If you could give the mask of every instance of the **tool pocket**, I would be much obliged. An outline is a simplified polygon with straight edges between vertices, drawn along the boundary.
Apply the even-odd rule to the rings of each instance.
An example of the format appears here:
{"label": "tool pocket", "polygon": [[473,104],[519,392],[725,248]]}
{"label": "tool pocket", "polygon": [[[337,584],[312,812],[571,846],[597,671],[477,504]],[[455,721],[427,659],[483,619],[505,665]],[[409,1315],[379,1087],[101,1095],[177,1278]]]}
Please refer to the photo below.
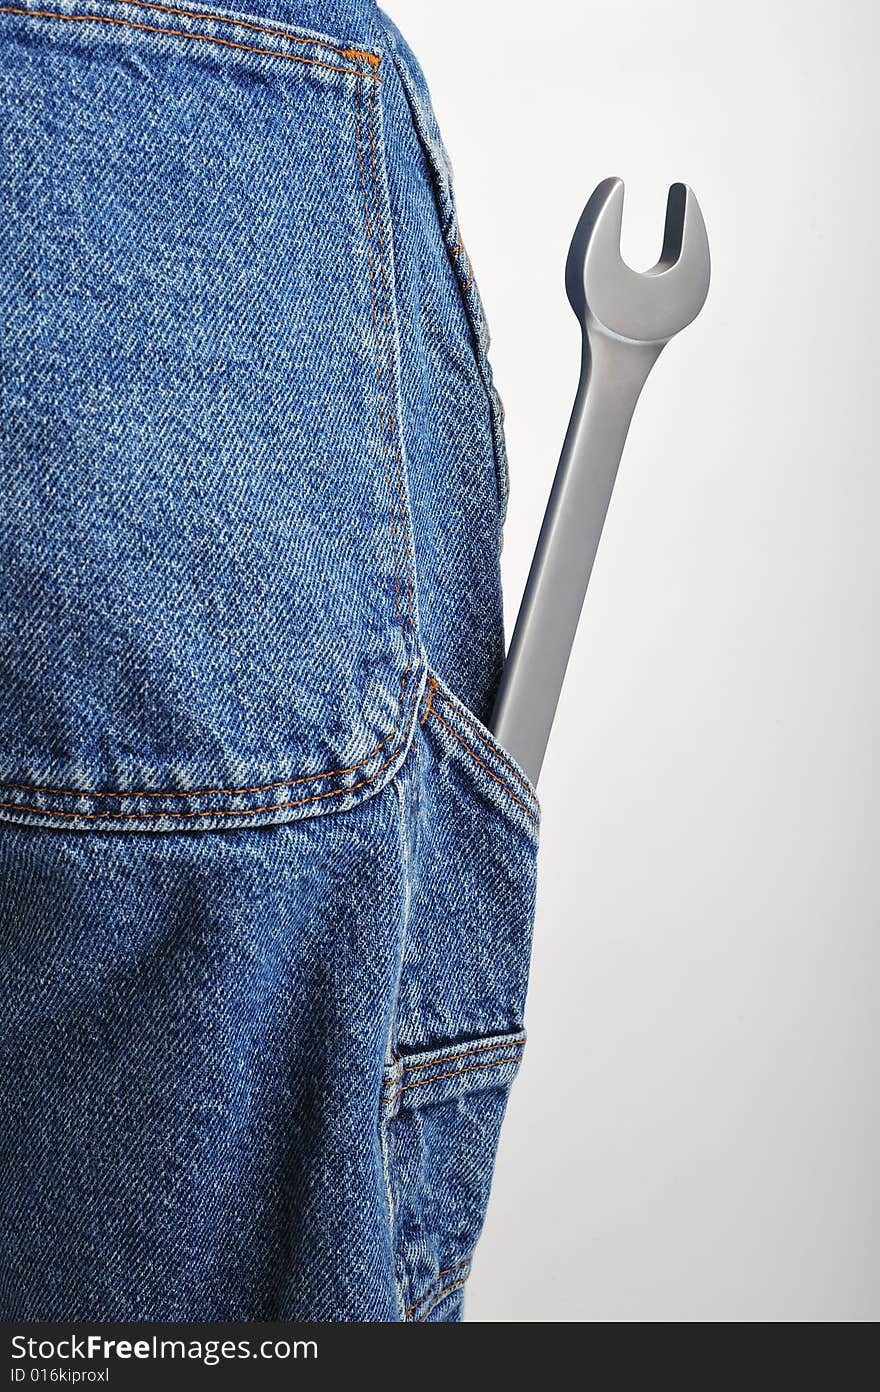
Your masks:
{"label": "tool pocket", "polygon": [[494,1157],[509,1091],[521,1058],[526,1035],[520,1031],[497,1037],[464,1042],[453,1049],[442,1048],[401,1058],[386,1070],[383,1096],[391,1199],[394,1206],[399,1277],[404,1291],[403,1319],[410,1322],[453,1321],[460,1316],[464,1286],[470,1271],[472,1251],[481,1229],[489,1193]]}
{"label": "tool pocket", "polygon": [[420,712],[418,730],[408,767],[407,880],[409,897],[391,1055],[384,1077],[381,1123],[401,1319],[411,1321],[454,1321],[460,1318],[463,1290],[482,1225],[508,1092],[524,1051],[523,1019],[535,897],[539,807],[531,783],[492,735],[438,678],[431,676]]}

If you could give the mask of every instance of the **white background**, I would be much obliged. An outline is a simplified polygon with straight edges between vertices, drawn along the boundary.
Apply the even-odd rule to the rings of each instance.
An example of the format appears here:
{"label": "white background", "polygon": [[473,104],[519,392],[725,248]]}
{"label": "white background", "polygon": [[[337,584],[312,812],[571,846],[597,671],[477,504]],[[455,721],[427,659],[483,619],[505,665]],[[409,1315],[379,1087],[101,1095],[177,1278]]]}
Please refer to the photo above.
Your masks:
{"label": "white background", "polygon": [[620,174],[627,184],[623,253],[638,270],[657,260],[667,184],[680,178],[696,190],[710,233],[714,280],[703,314],[660,358],[638,407],[597,562],[541,784],[543,844],[526,1056],[508,1111],[490,1213],[469,1289],[467,1317],[481,1321],[836,1320],[880,1317],[876,1023],[880,913],[877,599],[880,484],[875,437],[877,382],[877,6],[873,2],[576,0],[540,5],[533,0],[386,0],[424,65],[454,167],[461,222],[493,330],[493,365],[507,407],[512,493],[503,562],[509,627],[515,614],[575,389],[580,342],[562,284],[567,245],[583,203],[601,177]]}

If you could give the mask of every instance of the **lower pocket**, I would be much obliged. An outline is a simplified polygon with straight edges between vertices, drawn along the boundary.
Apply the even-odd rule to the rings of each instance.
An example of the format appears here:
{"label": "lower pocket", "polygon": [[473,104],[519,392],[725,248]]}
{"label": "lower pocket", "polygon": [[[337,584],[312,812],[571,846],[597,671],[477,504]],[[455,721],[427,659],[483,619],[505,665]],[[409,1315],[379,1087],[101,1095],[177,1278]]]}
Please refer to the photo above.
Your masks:
{"label": "lower pocket", "polygon": [[454,1321],[461,1317],[463,1290],[485,1214],[499,1135],[510,1087],[521,1060],[525,1038],[523,1022],[535,897],[539,813],[535,790],[488,730],[432,675],[427,686],[407,774],[406,858],[409,899],[389,1063],[385,1070],[382,1105],[382,1134],[401,1320]]}
{"label": "lower pocket", "polygon": [[518,1069],[526,1035],[521,1031],[496,1038],[465,1042],[454,1048],[438,1049],[400,1059],[386,1069],[383,1097],[387,1160],[394,1211],[398,1270],[404,1293],[402,1316],[408,1322],[453,1321],[460,1318],[464,1286],[470,1271],[473,1248],[480,1233],[490,1189],[494,1158],[510,1086]]}

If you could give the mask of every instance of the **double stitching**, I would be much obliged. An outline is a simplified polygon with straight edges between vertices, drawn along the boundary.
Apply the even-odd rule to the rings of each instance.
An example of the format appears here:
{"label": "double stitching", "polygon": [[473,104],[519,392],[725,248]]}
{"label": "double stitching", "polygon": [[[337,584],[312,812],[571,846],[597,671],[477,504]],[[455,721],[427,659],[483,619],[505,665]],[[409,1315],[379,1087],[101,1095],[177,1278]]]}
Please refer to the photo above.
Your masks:
{"label": "double stitching", "polygon": [[429,702],[429,711],[433,706],[433,701],[435,697],[439,699],[454,712],[457,719],[474,732],[483,744],[492,752],[495,757],[517,780],[532,798],[534,793],[525,775],[515,768],[487,738],[473,721],[466,716],[450,699],[437,689],[437,683],[433,682]]}
{"label": "double stitching", "polygon": [[344,776],[358,771],[372,760],[398,732],[407,677],[414,667],[410,662],[401,675],[401,692],[398,702],[398,717],[391,732],[362,759],[358,763],[341,769],[329,770],[316,774],[299,776],[246,787],[226,788],[207,787],[181,790],[96,790],[61,788],[0,779],[0,787],[71,799],[79,798],[124,800],[141,799],[180,799],[208,796],[241,796],[320,781],[329,777]]}
{"label": "double stitching", "polygon": [[[400,1076],[409,1073],[435,1067],[477,1054],[487,1052],[497,1051],[502,1049],[523,1047],[525,1043],[525,1038],[512,1040],[505,1039],[479,1045],[454,1053],[413,1064],[403,1064],[399,1071]],[[386,1085],[389,1089],[395,1086],[398,1079],[394,1079]]]}
{"label": "double stitching", "polygon": [[538,824],[538,818],[534,811],[514,792],[506,781],[491,769],[488,765],[435,709],[431,706],[430,713],[462,747],[470,756],[508,795],[526,814],[533,823]]}
{"label": "double stitching", "polygon": [[[208,43],[300,63],[358,77],[362,75],[360,69],[345,67],[300,54],[291,54],[235,40],[106,15],[62,13],[58,11],[33,9],[23,6],[0,5],[0,13],[39,19],[54,19],[62,22],[107,24],[119,27],[125,27],[150,33]],[[379,65],[374,55],[367,55],[358,50],[338,50],[351,60],[367,62],[372,69]],[[283,38],[295,42],[294,36],[263,28],[267,35],[279,34]],[[233,23],[237,21],[223,21],[221,17],[202,13],[197,18]],[[182,16],[188,12],[181,10],[170,11]],[[378,82],[378,73],[374,71],[369,75]]]}
{"label": "double stitching", "polygon": [[484,1071],[517,1062],[517,1056],[513,1056],[489,1062],[484,1062],[426,1078],[420,1079],[415,1082],[406,1084],[391,1096],[384,1099],[385,1105],[390,1107],[404,1094],[416,1088],[426,1086],[436,1082],[453,1079],[473,1071]]}
{"label": "double stitching", "polygon": [[[393,582],[395,607],[398,623],[407,642],[407,632],[401,608],[398,559],[397,527],[383,400],[385,391],[383,379],[380,319],[379,315],[377,281],[373,251],[373,230],[367,189],[361,115],[361,84],[358,80],[355,85],[354,112],[357,156],[364,213],[367,257],[371,297],[371,311],[374,333],[379,431],[385,477],[389,496],[389,510],[394,570]],[[373,190],[373,208],[376,215],[380,215],[374,181]],[[371,101],[367,119],[373,122],[373,105]]]}
{"label": "double stitching", "polygon": [[341,47],[315,37],[297,35],[284,30],[257,23],[251,20],[221,15],[207,10],[194,10],[161,3],[157,0],[114,0],[115,3],[121,3],[140,8],[178,16],[196,21],[203,20],[277,37],[300,45],[317,47],[354,61],[363,61],[376,68],[380,65],[380,57],[367,51],[351,47]]}
{"label": "double stitching", "polygon": [[14,802],[0,801],[0,808],[38,815],[85,821],[119,821],[163,819],[195,819],[209,817],[249,817],[302,806],[322,800],[353,793],[375,782],[393,763],[407,743],[405,737],[381,766],[372,774],[352,785],[340,787],[299,799],[283,801],[249,809],[218,808],[171,812],[167,811],[147,812],[110,812],[78,813],[27,806]]}
{"label": "double stitching", "polygon": [[[478,765],[522,808],[532,821],[538,824],[539,819],[532,807],[536,801],[534,790],[523,773],[514,766],[480,728],[460,708],[458,704],[440,690],[436,678],[429,674],[427,683],[425,708],[418,722],[423,726],[431,714],[452,735]],[[434,706],[435,699],[441,700],[451,713],[452,718],[472,731],[491,754],[518,782],[528,796],[531,805],[527,804],[502,777],[497,774],[450,723],[441,716]]]}
{"label": "double stitching", "polygon": [[[472,1258],[468,1258],[448,1268],[441,1270],[431,1284],[422,1294],[406,1311],[406,1319],[410,1320],[415,1312],[420,1306],[433,1297],[439,1297],[444,1291],[437,1292],[435,1288],[443,1277],[470,1267]],[[466,1277],[459,1277],[454,1284],[463,1283]]]}
{"label": "double stitching", "polygon": [[283,801],[249,809],[217,808],[190,811],[124,812],[97,812],[89,813],[54,810],[24,805],[14,802],[0,801],[0,808],[32,814],[85,821],[115,821],[161,819],[193,819],[209,817],[248,817],[298,807],[321,800],[355,792],[375,781],[393,762],[402,748],[402,743],[375,773],[350,786],[345,786],[300,799]]}
{"label": "double stitching", "polygon": [[467,1280],[467,1275],[448,1285],[440,1290],[433,1299],[431,1303],[428,1307],[418,1318],[417,1322],[425,1322],[428,1317],[447,1295],[464,1286]]}
{"label": "double stitching", "polygon": [[[172,812],[74,812],[42,808],[9,801],[0,801],[0,808],[53,818],[57,817],[85,821],[109,821],[200,818],[207,817],[246,817],[299,807],[325,799],[354,792],[376,781],[396,759],[406,745],[406,734],[378,770],[357,783],[295,800],[283,801],[256,808],[242,809],[219,808]],[[114,792],[107,790],[99,792],[50,789],[41,786],[0,782],[0,787],[20,788],[40,793],[87,798],[102,797],[125,800],[140,796],[184,799],[201,795],[239,795],[282,787],[294,787],[299,782],[311,782],[337,774],[358,771],[393,737],[397,736],[403,722],[404,730],[415,712],[420,698],[418,688],[409,708],[406,720],[402,720],[407,675],[413,670],[413,664],[409,664],[402,675],[398,719],[392,732],[364,760],[348,769],[307,776],[301,779],[284,780],[247,789],[214,789],[167,791],[151,793]]]}

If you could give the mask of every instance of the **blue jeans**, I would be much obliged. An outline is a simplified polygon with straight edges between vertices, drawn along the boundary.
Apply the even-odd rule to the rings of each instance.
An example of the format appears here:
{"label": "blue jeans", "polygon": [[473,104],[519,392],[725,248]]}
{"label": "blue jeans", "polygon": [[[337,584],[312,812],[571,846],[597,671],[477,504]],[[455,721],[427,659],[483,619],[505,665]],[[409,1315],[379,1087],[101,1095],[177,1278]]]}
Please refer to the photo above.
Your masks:
{"label": "blue jeans", "polygon": [[539,813],[533,787],[486,728],[504,652],[498,557],[507,486],[501,411],[488,366],[486,324],[453,204],[449,166],[417,63],[373,0],[243,0],[235,12],[187,0],[20,0],[0,6],[0,138],[3,147],[0,581],[0,1315],[7,1320],[455,1321],[481,1226],[508,1088],[521,1062]]}

